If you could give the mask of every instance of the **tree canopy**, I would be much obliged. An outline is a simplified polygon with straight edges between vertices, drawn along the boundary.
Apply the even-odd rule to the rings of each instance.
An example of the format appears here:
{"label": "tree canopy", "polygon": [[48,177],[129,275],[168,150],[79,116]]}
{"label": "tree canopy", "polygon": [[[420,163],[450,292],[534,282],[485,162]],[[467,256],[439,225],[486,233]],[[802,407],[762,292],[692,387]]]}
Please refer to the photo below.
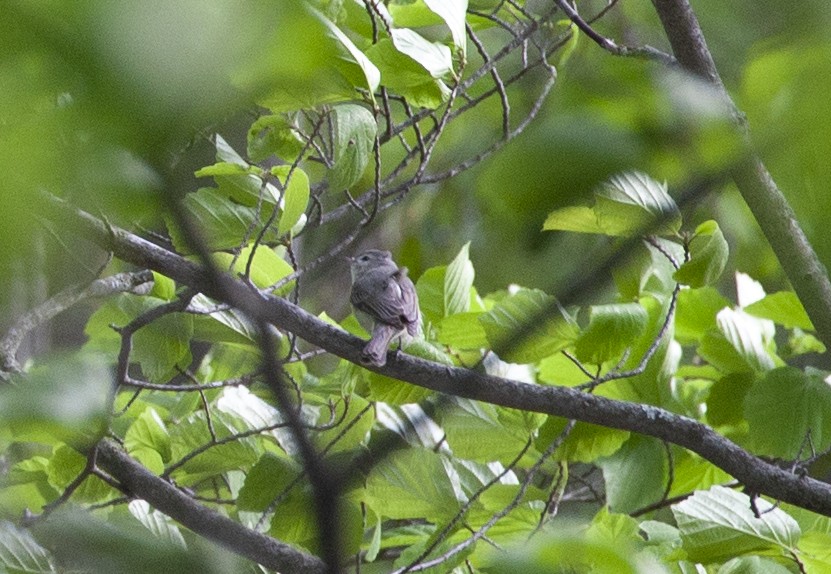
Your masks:
{"label": "tree canopy", "polygon": [[[0,445],[0,572],[404,572],[825,573],[831,568],[830,418],[831,244],[823,219],[831,206],[831,116],[824,95],[831,86],[831,7],[826,3],[596,0],[283,0],[144,2],[10,0],[0,20],[0,189],[5,216],[0,232]],[[416,284],[423,335],[392,348],[383,367],[360,361],[367,334],[350,308],[348,256],[369,248],[389,249]]]}

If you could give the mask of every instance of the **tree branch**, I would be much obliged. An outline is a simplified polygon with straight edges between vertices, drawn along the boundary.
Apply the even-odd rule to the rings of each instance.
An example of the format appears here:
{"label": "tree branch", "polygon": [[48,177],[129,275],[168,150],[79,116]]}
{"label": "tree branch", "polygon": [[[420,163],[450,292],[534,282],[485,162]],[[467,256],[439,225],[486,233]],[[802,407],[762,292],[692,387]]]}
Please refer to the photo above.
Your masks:
{"label": "tree branch", "polygon": [[[831,284],[827,272],[810,244],[791,207],[761,160],[755,154],[731,171],[733,179],[775,253],[785,273],[804,306],[816,330],[818,338],[831,349]],[[687,0],[652,0],[676,57],[683,68],[711,83],[735,111],[736,108],[722,82],[695,15]],[[734,119],[746,136],[746,124],[743,116],[737,112]]]}
{"label": "tree branch", "polygon": [[[624,402],[587,394],[569,388],[526,384],[461,368],[442,365],[399,353],[391,354],[385,367],[372,370],[431,390],[511,408],[563,417],[652,436],[689,449],[726,471],[752,491],[778,499],[827,516],[831,516],[831,485],[783,470],[752,455],[704,424],[653,406]],[[231,294],[234,305],[250,316],[258,317],[358,365],[364,341],[324,322],[290,302],[277,297],[261,295],[248,286],[227,276],[221,277],[221,286],[200,266],[123,230],[108,227],[101,221],[56,199],[51,199],[46,209],[56,218],[126,261],[151,268],[212,297]]]}
{"label": "tree branch", "polygon": [[284,543],[249,528],[200,504],[180,491],[170,483],[160,479],[130,457],[112,440],[104,439],[97,446],[97,463],[121,483],[129,493],[148,502],[152,506],[184,525],[197,534],[220,544],[268,568],[282,572],[294,572],[306,574],[322,574],[327,571],[324,563],[316,557],[300,551]]}

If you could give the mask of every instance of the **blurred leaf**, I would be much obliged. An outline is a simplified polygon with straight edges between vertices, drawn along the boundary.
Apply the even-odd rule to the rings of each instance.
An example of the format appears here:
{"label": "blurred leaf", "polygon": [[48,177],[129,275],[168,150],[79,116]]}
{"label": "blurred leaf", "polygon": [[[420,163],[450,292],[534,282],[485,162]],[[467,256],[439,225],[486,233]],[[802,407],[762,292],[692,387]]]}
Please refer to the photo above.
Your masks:
{"label": "blurred leaf", "polygon": [[29,530],[19,528],[3,519],[0,523],[0,567],[4,572],[15,573],[19,572],[43,574],[53,573],[57,574],[60,571],[53,562],[52,555],[34,539]]}
{"label": "blurred leaf", "polygon": [[175,296],[176,286],[175,281],[157,272],[153,271],[153,287],[149,295],[166,301],[171,301]]}
{"label": "blurred leaf", "polygon": [[765,558],[758,556],[743,556],[725,562],[722,567],[718,569],[718,574],[788,574],[792,571],[771,559]]}
{"label": "blurred leaf", "polygon": [[[577,338],[579,329],[573,318],[557,304],[555,299],[539,290],[520,288],[507,297],[501,300],[488,312],[480,315],[479,319],[494,350],[509,361],[521,363],[533,363],[558,351],[573,343]],[[501,350],[504,346],[509,348],[507,353]],[[521,338],[521,343],[514,342]]]}
{"label": "blurred leaf", "polygon": [[157,537],[162,540],[173,545],[186,550],[187,546],[177,524],[170,518],[156,509],[151,508],[149,504],[143,500],[134,500],[129,503],[128,507],[131,514],[144,526]]}
{"label": "blurred leaf", "polygon": [[722,273],[726,264],[728,256],[728,246],[721,230],[715,221],[710,220],[698,226],[690,242],[690,260],[682,264],[674,276],[677,281],[695,288],[712,284],[718,280]]}
{"label": "blurred leaf", "polygon": [[756,498],[756,504],[761,514],[760,518],[754,517],[749,496],[723,487],[714,487],[707,491],[699,491],[689,498],[673,506],[672,510],[690,560],[703,563],[722,562],[746,553],[772,552],[776,554],[794,552],[801,533],[797,522],[783,511],[761,498]]}
{"label": "blurred leaf", "polygon": [[332,114],[335,132],[334,153],[334,164],[329,173],[329,186],[332,191],[338,192],[349,188],[361,178],[369,162],[374,145],[377,127],[373,114],[364,106],[353,104],[341,104],[333,108]]}
{"label": "blurred leaf", "polygon": [[[335,405],[334,420],[343,422],[314,435],[315,442],[321,448],[328,447],[327,453],[337,453],[352,450],[366,445],[375,422],[374,410],[366,408],[371,404],[365,399],[353,394]],[[323,425],[329,423],[330,414],[327,409],[321,409],[320,418],[317,423]]]}
{"label": "blurred leaf", "polygon": [[184,574],[196,572],[214,574],[242,571],[245,562],[219,545],[202,543],[197,539],[192,539],[189,551],[179,545],[157,537],[134,520],[105,522],[94,517],[88,513],[60,510],[52,515],[52,520],[42,522],[35,527],[34,532],[38,539],[52,550],[55,559],[61,566],[61,572],[109,572],[123,574],[145,574],[149,572],[165,572],[171,574]]}
{"label": "blurred leaf", "polygon": [[798,542],[800,564],[804,564],[807,572],[822,574],[828,574],[831,570],[831,536],[828,532],[808,531],[803,534]]}
{"label": "blurred leaf", "polygon": [[766,296],[762,299],[743,308],[746,312],[757,317],[773,320],[776,323],[790,329],[797,328],[813,331],[814,327],[801,302],[795,293],[791,291],[781,291]]}
{"label": "blurred leaf", "polygon": [[638,339],[645,331],[648,319],[647,311],[639,303],[623,303],[619,304],[594,305],[589,308],[589,324],[578,338],[575,345],[576,355],[579,361],[598,365],[618,357]]}
{"label": "blurred leaf", "polygon": [[16,436],[47,442],[53,437],[65,440],[98,440],[97,434],[103,431],[108,411],[107,398],[110,392],[113,376],[109,362],[101,355],[80,352],[68,357],[55,357],[38,365],[29,372],[12,379],[14,385],[3,385],[0,389],[0,417]]}
{"label": "blurred leaf", "polygon": [[[351,79],[354,85],[359,88],[366,88],[372,98],[379,85],[381,78],[380,71],[337,26],[318,12],[313,10],[328,29],[330,35],[340,46],[342,51],[348,52],[348,57],[342,57],[336,60],[342,73]],[[353,71],[352,67],[358,69]]]}
{"label": "blurred leaf", "polygon": [[[815,371],[804,373],[792,367],[782,367],[768,372],[748,390],[744,403],[744,414],[750,425],[750,436],[755,452],[789,460],[811,457],[814,448],[817,452],[825,451],[831,444],[831,434],[824,423],[831,415],[831,389],[824,374]],[[810,436],[810,446],[804,442]]]}
{"label": "blurred leaf", "polygon": [[419,278],[416,283],[416,289],[418,296],[420,309],[426,323],[438,324],[444,317],[444,289],[447,266],[428,268]]}

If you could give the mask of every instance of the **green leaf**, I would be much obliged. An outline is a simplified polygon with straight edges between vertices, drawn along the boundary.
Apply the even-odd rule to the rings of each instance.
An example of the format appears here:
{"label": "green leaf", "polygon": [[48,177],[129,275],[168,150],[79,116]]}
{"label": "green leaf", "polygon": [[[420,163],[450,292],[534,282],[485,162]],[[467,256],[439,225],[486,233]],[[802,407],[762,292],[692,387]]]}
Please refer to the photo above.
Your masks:
{"label": "green leaf", "polygon": [[593,207],[577,206],[570,206],[551,212],[543,226],[543,230],[561,230],[629,237],[649,233],[659,235],[675,235],[681,227],[681,216],[677,206],[668,193],[665,184],[660,184],[641,172],[627,172],[612,177],[594,192],[595,203]]}
{"label": "green leaf", "polygon": [[438,325],[438,332],[437,339],[440,343],[459,350],[484,348],[488,346],[488,340],[483,325],[478,319],[481,314],[480,312],[468,312],[466,313],[458,313],[442,319]]}
{"label": "green leaf", "polygon": [[456,457],[485,463],[493,461],[499,461],[507,464],[523,449],[528,440],[530,432],[515,424],[508,424],[513,418],[508,409],[464,399],[456,399],[450,408],[443,409],[437,421],[445,432],[448,443]]}
{"label": "green leaf", "polygon": [[191,361],[190,345],[193,332],[193,321],[190,315],[183,313],[173,313],[154,320],[151,324],[141,328],[133,335],[133,352],[132,359],[140,364],[143,374],[148,380],[160,383],[166,381],[183,369],[187,368]]}
{"label": "green leaf", "polygon": [[725,298],[713,287],[704,287],[700,289],[683,289],[679,292],[675,320],[675,333],[678,340],[683,343],[699,342],[708,330],[716,328],[716,316],[719,311],[730,306],[729,301]]}
{"label": "green leaf", "polygon": [[[340,401],[335,407],[334,420],[344,422],[333,427],[316,434],[315,441],[321,448],[329,447],[327,452],[334,453],[349,451],[364,446],[369,439],[369,434],[375,422],[374,409],[365,410],[369,403],[366,399],[354,394],[347,397],[347,400]],[[330,414],[328,409],[322,409],[318,424],[324,425],[328,422]]]}
{"label": "green leaf", "polygon": [[458,511],[462,495],[458,476],[445,456],[427,449],[412,448],[404,451],[396,451],[385,458],[371,470],[366,482],[365,502],[376,514],[392,519],[420,518],[432,522],[442,522],[451,518]]}
{"label": "green leaf", "polygon": [[685,495],[697,490],[705,490],[714,486],[728,483],[733,478],[724,471],[710,462],[686,450],[681,451],[675,450],[673,464],[673,478],[672,485],[668,493],[670,497]]}
{"label": "green leaf", "polygon": [[[750,436],[755,452],[789,460],[811,456],[811,449],[821,452],[831,446],[831,431],[826,423],[831,415],[831,388],[825,380],[825,375],[814,371],[806,373],[791,367],[783,367],[770,371],[750,388],[744,400],[744,413],[749,424]],[[810,436],[812,447],[805,444],[806,436]]]}
{"label": "green leaf", "polygon": [[[629,431],[622,431],[588,423],[577,422],[566,439],[554,455],[555,459],[572,462],[593,462],[600,458],[611,456],[629,439],[630,435]],[[535,446],[541,453],[558,437],[565,427],[567,420],[562,418],[550,416],[540,429],[538,437],[535,441]]]}
{"label": "green leaf", "polygon": [[709,331],[702,340],[697,352],[708,361],[724,373],[737,372],[751,372],[762,373],[777,366],[772,351],[774,344],[773,339],[775,332],[772,322],[750,316],[743,311],[725,308],[716,315],[717,331]]}
{"label": "green leaf", "polygon": [[279,494],[292,484],[303,469],[291,459],[266,452],[247,473],[244,484],[240,490],[237,503],[240,510],[259,512],[266,510]]}
{"label": "green leaf", "polygon": [[790,329],[797,328],[813,331],[814,327],[798,296],[793,291],[781,291],[766,296],[762,299],[743,308],[746,312],[757,317],[773,320],[776,323]]}
{"label": "green leaf", "polygon": [[261,162],[270,157],[274,156],[288,163],[296,161],[303,149],[304,145],[298,134],[299,130],[282,115],[278,114],[260,116],[249,128],[247,136],[247,155],[252,162]]}
{"label": "green leaf", "polygon": [[[351,79],[356,87],[366,88],[374,102],[374,93],[380,85],[381,73],[365,54],[332,22],[319,12],[313,8],[309,10],[316,15],[324,24],[329,34],[345,53],[336,64],[339,70],[347,77]],[[356,80],[355,77],[360,77],[360,81]]]}
{"label": "green leaf", "polygon": [[[203,188],[186,196],[181,204],[191,219],[200,229],[209,250],[214,251],[237,248],[250,231],[258,233],[269,216],[263,208],[258,215],[257,209],[233,202],[224,194],[217,189]],[[173,222],[168,219],[168,228],[173,244],[180,253],[191,253],[189,242]],[[263,239],[267,242],[276,242],[280,237],[272,228]]]}
{"label": "green leaf", "polygon": [[3,520],[0,524],[0,569],[4,572],[36,573],[41,574],[56,573],[61,572],[53,562],[52,555],[34,539],[29,530],[20,528],[10,522]]}
{"label": "green leaf", "polygon": [[[68,445],[60,445],[55,450],[49,462],[48,477],[50,483],[57,491],[64,492],[67,486],[75,480],[84,470],[87,464],[86,457]],[[71,500],[78,502],[95,503],[102,502],[116,497],[118,493],[98,476],[89,474],[77,489],[72,494]]]}
{"label": "green leaf", "polygon": [[186,549],[187,545],[177,524],[170,518],[158,510],[154,509],[144,500],[134,500],[129,503],[128,508],[130,512],[137,520],[157,537],[173,545]]}
{"label": "green leaf", "polygon": [[442,81],[434,78],[419,64],[411,58],[396,49],[391,40],[384,38],[367,49],[366,53],[378,67],[381,72],[384,86],[402,95],[415,106],[435,109],[448,99],[450,91]]}
{"label": "green leaf", "polygon": [[[159,463],[170,460],[171,453],[170,438],[164,423],[154,408],[148,408],[131,424],[124,437],[124,446],[128,453],[141,460],[148,450],[157,454]],[[162,463],[155,467],[145,464],[154,472],[161,474],[163,467]]]}
{"label": "green leaf", "polygon": [[[718,574],[790,574],[791,570],[773,560],[759,556],[743,556],[728,561],[719,568]],[[800,555],[800,563],[802,561]]]}
{"label": "green leaf", "polygon": [[753,373],[741,372],[728,373],[711,387],[707,400],[707,419],[710,424],[716,426],[739,424],[743,419],[743,413],[735,406],[743,402],[756,377]]}
{"label": "green leaf", "polygon": [[595,305],[590,308],[590,315],[589,324],[577,339],[575,348],[577,358],[582,362],[594,364],[601,364],[606,361],[619,357],[627,348],[631,348],[635,342],[645,331],[648,320],[648,315],[645,309],[638,303],[623,303],[621,304]]}
{"label": "green leaf", "polygon": [[[254,464],[262,453],[257,444],[257,440],[250,436],[208,448],[191,459],[172,473],[172,477],[179,485],[186,486],[192,485],[211,477],[217,476],[231,470],[245,469]],[[172,460],[177,461],[197,449],[202,449],[210,440],[210,434],[204,413],[200,411],[192,414],[186,419],[170,427]],[[227,421],[224,413],[215,413],[212,417],[213,428],[219,440],[236,433],[236,429]]]}
{"label": "green leaf", "polygon": [[805,571],[818,574],[827,574],[831,573],[831,534],[826,532],[808,531],[803,534],[798,543],[800,563],[805,566]]}
{"label": "green leaf", "polygon": [[463,313],[468,311],[470,307],[470,291],[473,285],[475,275],[473,266],[469,259],[469,250],[470,242],[467,242],[454,259],[447,267],[444,279],[444,318],[459,313]]}
{"label": "green leaf", "polygon": [[250,171],[250,167],[245,165],[241,165],[237,163],[223,162],[219,162],[212,165],[201,168],[195,172],[195,177],[209,177],[235,175],[247,175]]}
{"label": "green leaf", "polygon": [[[506,360],[521,363],[532,363],[551,355],[572,344],[577,338],[579,328],[573,318],[557,304],[555,299],[539,290],[520,288],[501,300],[488,312],[480,315],[479,320],[482,324],[492,348]],[[526,330],[531,330],[518,344],[514,343]],[[501,350],[507,347],[508,351]]]}
{"label": "green leaf", "polygon": [[727,262],[729,249],[726,241],[717,223],[712,220],[708,220],[697,227],[694,235],[690,242],[690,260],[682,264],[674,276],[678,282],[696,288],[715,283],[721,275]]}
{"label": "green leaf", "polygon": [[[268,182],[264,182],[261,176],[261,168],[251,165],[237,153],[229,143],[219,134],[215,134],[216,157],[219,164],[227,166],[219,173],[212,175],[218,186],[220,194],[250,208],[255,206],[262,200],[271,206],[278,202],[280,194],[274,185]],[[230,166],[239,166],[236,170]]]}
{"label": "green leaf", "polygon": [[[293,268],[271,248],[260,244],[254,253],[249,276],[253,284],[260,288],[266,288],[274,285],[282,279],[294,272]],[[252,253],[253,243],[240,251],[231,270],[234,274],[243,275],[245,271]],[[228,269],[235,257],[227,252],[214,253],[214,259],[220,268]],[[245,333],[252,332],[246,328]]]}
{"label": "green leaf", "polygon": [[666,450],[661,442],[655,439],[633,434],[620,449],[608,458],[601,459],[598,463],[602,470],[606,486],[606,499],[611,512],[629,513],[655,502],[660,501],[666,487],[668,463]]}
{"label": "green leaf", "polygon": [[175,296],[176,286],[175,281],[157,272],[153,271],[153,287],[149,295],[166,301],[171,301]]}
{"label": "green leaf", "polygon": [[416,289],[419,301],[419,307],[426,323],[438,324],[444,318],[444,291],[445,279],[447,267],[445,266],[428,268],[419,278],[416,283]]}
{"label": "green leaf", "polygon": [[[277,233],[283,235],[291,230],[293,234],[299,232],[302,227],[294,228],[304,215],[309,201],[310,193],[310,187],[308,175],[301,169],[296,166],[293,170],[288,166],[276,166],[271,169],[272,175],[278,177],[279,181],[285,186],[280,204],[283,211],[280,217]],[[291,172],[291,177],[286,186],[286,179]]]}
{"label": "green leaf", "polygon": [[801,533],[797,522],[783,511],[763,499],[757,498],[755,502],[761,514],[759,518],[754,516],[749,497],[745,494],[721,487],[714,487],[708,491],[700,491],[671,508],[681,534],[684,547],[690,560],[703,563],[722,562],[743,554],[752,553],[771,552],[778,554],[794,552]]}
{"label": "green leaf", "polygon": [[377,125],[372,112],[362,105],[352,104],[341,104],[333,108],[332,115],[335,133],[334,152],[334,164],[329,173],[329,184],[332,191],[338,192],[349,188],[361,178],[371,157],[377,130]]}
{"label": "green leaf", "polygon": [[463,56],[466,54],[466,13],[468,4],[468,0],[424,0],[425,5],[432,11],[442,18],[450,30],[454,45],[460,50]]}
{"label": "green leaf", "polygon": [[430,396],[434,393],[429,389],[403,382],[399,380],[376,373],[364,371],[368,373],[369,388],[368,399],[372,401],[378,401],[394,405],[400,405],[418,403]]}

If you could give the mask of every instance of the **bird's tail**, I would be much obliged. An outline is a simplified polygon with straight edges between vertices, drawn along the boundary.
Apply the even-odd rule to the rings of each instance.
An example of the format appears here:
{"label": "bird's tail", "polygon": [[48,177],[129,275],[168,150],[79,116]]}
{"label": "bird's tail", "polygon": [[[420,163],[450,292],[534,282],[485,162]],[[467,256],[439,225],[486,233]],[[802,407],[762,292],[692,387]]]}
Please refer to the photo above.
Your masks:
{"label": "bird's tail", "polygon": [[369,341],[363,349],[361,358],[363,363],[376,366],[385,366],[387,350],[392,340],[399,333],[399,329],[382,323],[376,323]]}

